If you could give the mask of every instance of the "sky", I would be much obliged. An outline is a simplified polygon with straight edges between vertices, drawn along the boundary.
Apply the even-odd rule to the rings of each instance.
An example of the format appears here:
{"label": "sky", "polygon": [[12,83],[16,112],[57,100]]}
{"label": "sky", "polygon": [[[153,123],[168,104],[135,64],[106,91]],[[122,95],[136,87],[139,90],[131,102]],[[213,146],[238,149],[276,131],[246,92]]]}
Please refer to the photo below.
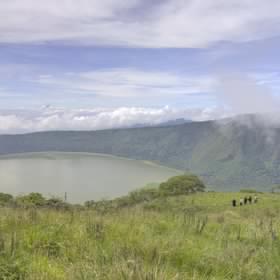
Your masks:
{"label": "sky", "polygon": [[102,129],[131,126],[139,123],[156,124],[172,119],[182,118],[194,120],[218,119],[238,114],[275,112],[279,109],[280,67],[280,0],[214,0],[83,0],[47,0],[0,0],[0,133],[19,133],[45,130],[70,129]]}

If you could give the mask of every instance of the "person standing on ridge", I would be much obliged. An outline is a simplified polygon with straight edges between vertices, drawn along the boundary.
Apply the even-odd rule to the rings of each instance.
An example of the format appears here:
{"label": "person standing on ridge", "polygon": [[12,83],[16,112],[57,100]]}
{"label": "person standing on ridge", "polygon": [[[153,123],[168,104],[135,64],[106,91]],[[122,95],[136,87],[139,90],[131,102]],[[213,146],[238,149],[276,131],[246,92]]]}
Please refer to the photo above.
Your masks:
{"label": "person standing on ridge", "polygon": [[248,200],[251,205],[252,203],[252,196],[249,196]]}

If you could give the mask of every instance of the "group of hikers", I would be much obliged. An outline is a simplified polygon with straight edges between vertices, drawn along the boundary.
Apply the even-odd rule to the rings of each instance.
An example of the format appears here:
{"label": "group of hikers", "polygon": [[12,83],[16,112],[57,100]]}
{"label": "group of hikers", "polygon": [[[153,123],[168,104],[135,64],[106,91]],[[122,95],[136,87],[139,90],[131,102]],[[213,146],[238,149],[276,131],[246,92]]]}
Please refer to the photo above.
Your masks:
{"label": "group of hikers", "polygon": [[[251,196],[247,197],[246,195],[244,198],[240,198],[239,203],[240,207],[241,206],[248,204],[257,203],[258,199],[258,198],[255,194],[254,198]],[[238,203],[236,199],[233,199],[232,202],[232,206],[235,207],[237,206],[237,202]]]}

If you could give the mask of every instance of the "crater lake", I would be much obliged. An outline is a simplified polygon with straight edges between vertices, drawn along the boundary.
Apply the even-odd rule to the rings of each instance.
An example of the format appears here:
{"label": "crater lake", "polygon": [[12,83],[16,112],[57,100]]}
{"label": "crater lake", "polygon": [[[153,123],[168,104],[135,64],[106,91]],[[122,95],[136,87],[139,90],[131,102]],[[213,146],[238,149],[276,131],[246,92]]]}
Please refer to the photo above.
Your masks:
{"label": "crater lake", "polygon": [[0,156],[0,192],[9,193],[16,195],[26,194],[32,192],[37,192],[41,193],[47,197],[58,197],[63,198],[65,193],[67,193],[68,202],[80,203],[89,200],[109,199],[124,195],[131,191],[142,187],[150,183],[159,183],[171,177],[183,173],[181,171],[162,166],[149,162],[129,159],[99,154],[75,153],[46,152],[42,153],[35,153]]}

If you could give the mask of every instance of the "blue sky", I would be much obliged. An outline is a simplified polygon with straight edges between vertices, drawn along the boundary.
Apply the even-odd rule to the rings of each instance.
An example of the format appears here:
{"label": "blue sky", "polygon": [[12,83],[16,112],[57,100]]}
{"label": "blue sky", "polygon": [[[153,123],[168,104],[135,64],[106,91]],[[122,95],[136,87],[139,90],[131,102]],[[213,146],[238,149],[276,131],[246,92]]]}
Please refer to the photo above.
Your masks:
{"label": "blue sky", "polygon": [[125,126],[143,122],[154,123],[181,117],[197,120],[221,118],[233,114],[276,111],[278,107],[280,48],[280,2],[275,0],[262,1],[238,0],[218,1],[206,0],[159,0],[153,1],[141,0],[120,1],[110,0],[82,0],[78,1],[68,0],[55,1],[29,0],[0,1],[0,133],[12,133],[38,130],[57,129],[95,129]]}

